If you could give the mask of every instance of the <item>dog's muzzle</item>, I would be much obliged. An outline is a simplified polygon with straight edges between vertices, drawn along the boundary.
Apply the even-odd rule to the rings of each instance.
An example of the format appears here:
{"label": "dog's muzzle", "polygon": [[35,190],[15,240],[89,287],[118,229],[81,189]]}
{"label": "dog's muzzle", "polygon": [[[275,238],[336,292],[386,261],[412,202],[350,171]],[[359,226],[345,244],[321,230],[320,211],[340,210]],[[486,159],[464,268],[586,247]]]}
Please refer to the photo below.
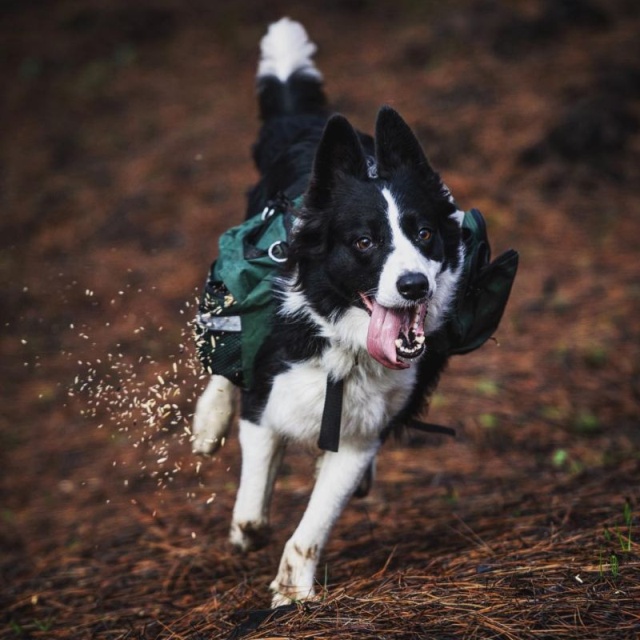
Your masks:
{"label": "dog's muzzle", "polygon": [[429,305],[426,301],[398,308],[388,308],[378,304],[375,300],[360,293],[363,302],[371,317],[367,337],[367,349],[372,357],[385,366],[392,369],[401,369],[408,368],[409,364],[403,360],[416,358],[423,354],[425,347],[424,325]]}

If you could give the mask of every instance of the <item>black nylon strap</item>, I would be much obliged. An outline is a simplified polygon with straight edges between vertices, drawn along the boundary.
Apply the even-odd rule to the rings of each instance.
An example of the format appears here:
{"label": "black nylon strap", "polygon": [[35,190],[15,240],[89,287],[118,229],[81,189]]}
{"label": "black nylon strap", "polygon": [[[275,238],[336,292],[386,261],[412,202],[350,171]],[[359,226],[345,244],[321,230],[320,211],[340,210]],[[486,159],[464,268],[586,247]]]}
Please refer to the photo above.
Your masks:
{"label": "black nylon strap", "polygon": [[447,435],[456,438],[456,432],[454,428],[431,423],[427,423],[413,419],[407,425],[408,428],[412,428],[423,432]]}
{"label": "black nylon strap", "polygon": [[340,435],[344,380],[334,381],[329,375],[327,382],[325,400],[318,443],[318,447],[323,450],[337,452],[339,447]]}
{"label": "black nylon strap", "polygon": [[[322,418],[318,446],[322,450],[337,452],[339,447],[341,424],[341,418],[344,384],[344,380],[335,381],[328,377]],[[456,432],[453,428],[412,419],[408,422],[407,427],[420,431],[456,437]]]}

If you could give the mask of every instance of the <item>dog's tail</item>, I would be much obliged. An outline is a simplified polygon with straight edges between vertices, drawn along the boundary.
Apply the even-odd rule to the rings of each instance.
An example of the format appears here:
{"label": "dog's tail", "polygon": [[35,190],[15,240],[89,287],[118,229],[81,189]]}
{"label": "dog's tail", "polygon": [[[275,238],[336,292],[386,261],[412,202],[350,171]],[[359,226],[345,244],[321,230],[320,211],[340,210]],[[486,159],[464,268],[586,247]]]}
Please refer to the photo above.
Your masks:
{"label": "dog's tail", "polygon": [[260,113],[263,123],[272,118],[283,116],[321,113],[325,111],[327,102],[322,85],[323,80],[322,75],[313,62],[312,57],[318,47],[311,41],[302,25],[285,17],[271,25],[261,42],[261,56],[258,67],[256,80]]}

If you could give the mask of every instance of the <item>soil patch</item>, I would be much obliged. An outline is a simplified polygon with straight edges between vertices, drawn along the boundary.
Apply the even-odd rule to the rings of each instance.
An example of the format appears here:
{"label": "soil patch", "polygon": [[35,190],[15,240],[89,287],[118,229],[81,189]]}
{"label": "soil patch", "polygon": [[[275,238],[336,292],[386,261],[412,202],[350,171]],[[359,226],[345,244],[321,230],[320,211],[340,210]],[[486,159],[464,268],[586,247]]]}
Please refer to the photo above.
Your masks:
{"label": "soil patch", "polygon": [[[0,419],[0,546],[0,637],[109,639],[265,637],[418,638],[637,638],[640,633],[640,414],[640,134],[640,20],[634,2],[524,0],[510,3],[464,0],[447,3],[327,2],[321,9],[282,2],[84,2],[65,0],[56,3],[6,2],[0,27],[3,136],[0,142],[0,272],[4,282],[0,341],[3,398]],[[390,103],[409,121],[462,207],[478,207],[487,218],[495,254],[513,245],[521,254],[520,272],[496,341],[453,361],[432,403],[429,420],[456,427],[457,440],[423,434],[388,443],[381,455],[375,489],[366,500],[352,501],[337,526],[320,567],[321,602],[268,613],[269,587],[284,543],[304,508],[311,485],[309,453],[292,450],[278,482],[273,514],[274,544],[247,557],[233,554],[226,539],[240,465],[235,436],[212,460],[191,455],[188,429],[194,401],[205,382],[195,360],[188,324],[221,231],[243,218],[245,192],[256,177],[249,153],[258,126],[253,85],[258,42],[268,22],[286,14],[304,22],[320,49],[317,59],[334,105],[362,129],[370,130],[380,104]]]}

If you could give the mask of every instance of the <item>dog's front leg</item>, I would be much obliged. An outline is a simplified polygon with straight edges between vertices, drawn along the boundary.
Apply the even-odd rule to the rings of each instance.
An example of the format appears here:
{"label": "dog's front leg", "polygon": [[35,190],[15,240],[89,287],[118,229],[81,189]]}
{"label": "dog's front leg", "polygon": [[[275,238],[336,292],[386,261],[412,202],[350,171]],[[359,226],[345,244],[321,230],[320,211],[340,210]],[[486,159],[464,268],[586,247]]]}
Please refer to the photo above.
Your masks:
{"label": "dog's front leg", "polygon": [[375,457],[379,444],[378,442],[366,448],[357,448],[341,442],[338,453],[328,452],[324,454],[317,480],[308,505],[302,519],[294,533],[286,544],[277,575],[270,588],[274,592],[272,606],[277,607],[296,600],[311,599],[315,597],[314,583],[315,573],[319,558],[332,528],[355,489],[363,474]]}
{"label": "dog's front leg", "polygon": [[232,544],[243,551],[259,549],[266,544],[270,535],[269,518],[269,508],[275,479],[284,451],[284,443],[280,437],[266,426],[257,425],[246,420],[240,420],[239,436],[242,452],[242,463],[240,484],[234,509],[230,534],[230,540]]}
{"label": "dog's front leg", "polygon": [[192,449],[194,453],[211,455],[223,444],[234,416],[234,407],[235,387],[229,380],[219,375],[213,375],[207,387],[198,400],[193,421],[193,436]]}

